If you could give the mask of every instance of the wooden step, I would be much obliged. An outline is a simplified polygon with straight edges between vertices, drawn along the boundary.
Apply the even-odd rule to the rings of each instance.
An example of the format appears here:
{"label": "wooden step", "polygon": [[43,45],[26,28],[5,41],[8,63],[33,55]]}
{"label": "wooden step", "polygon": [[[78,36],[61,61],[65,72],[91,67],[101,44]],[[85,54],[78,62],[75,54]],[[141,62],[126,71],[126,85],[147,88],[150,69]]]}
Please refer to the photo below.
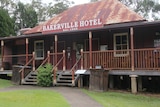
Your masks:
{"label": "wooden step", "polygon": [[37,82],[24,82],[21,84],[26,85],[37,85]]}
{"label": "wooden step", "polygon": [[73,86],[72,83],[57,83],[56,86]]}
{"label": "wooden step", "polygon": [[58,80],[57,83],[72,83],[72,80]]}

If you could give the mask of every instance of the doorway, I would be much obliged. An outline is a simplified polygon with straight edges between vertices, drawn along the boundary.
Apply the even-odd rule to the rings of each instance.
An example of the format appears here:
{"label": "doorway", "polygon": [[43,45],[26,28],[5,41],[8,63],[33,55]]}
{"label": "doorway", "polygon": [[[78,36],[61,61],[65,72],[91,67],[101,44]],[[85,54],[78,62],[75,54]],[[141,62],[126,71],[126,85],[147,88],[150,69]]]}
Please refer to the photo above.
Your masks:
{"label": "doorway", "polygon": [[[70,46],[66,47],[66,66],[67,64],[66,68],[69,70],[72,69],[72,68],[76,62],[80,59],[81,55],[81,49],[83,49],[83,43],[79,43],[73,42],[72,46]],[[80,63],[78,63],[76,67],[76,69],[80,69]]]}

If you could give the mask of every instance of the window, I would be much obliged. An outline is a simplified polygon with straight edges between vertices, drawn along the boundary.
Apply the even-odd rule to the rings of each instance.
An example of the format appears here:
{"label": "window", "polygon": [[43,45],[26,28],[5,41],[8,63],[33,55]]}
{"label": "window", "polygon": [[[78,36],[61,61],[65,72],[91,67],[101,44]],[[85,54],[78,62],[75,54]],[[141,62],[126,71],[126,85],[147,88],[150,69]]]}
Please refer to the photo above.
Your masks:
{"label": "window", "polygon": [[116,33],[118,34],[114,34],[114,50],[117,50],[114,52],[114,56],[121,56],[128,55],[129,54],[128,49],[129,48],[128,43],[128,33]]}
{"label": "window", "polygon": [[43,40],[41,41],[35,41],[34,45],[35,57],[37,60],[42,59],[44,59],[44,41]]}
{"label": "window", "polygon": [[155,48],[159,48],[160,46],[160,33],[158,32],[156,32],[154,39],[154,46]]}

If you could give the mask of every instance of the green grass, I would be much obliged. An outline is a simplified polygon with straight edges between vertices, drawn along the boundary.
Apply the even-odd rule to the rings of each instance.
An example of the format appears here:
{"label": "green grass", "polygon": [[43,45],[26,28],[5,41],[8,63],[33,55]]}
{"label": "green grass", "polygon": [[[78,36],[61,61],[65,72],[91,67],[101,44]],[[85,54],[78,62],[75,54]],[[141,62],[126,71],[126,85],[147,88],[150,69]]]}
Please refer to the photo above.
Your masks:
{"label": "green grass", "polygon": [[11,86],[12,86],[11,81],[2,79],[0,79],[0,88],[5,88]]}
{"label": "green grass", "polygon": [[38,90],[20,90],[14,91],[0,92],[0,107],[70,107],[68,103],[66,101],[60,94],[50,90],[40,89]]}
{"label": "green grass", "polygon": [[98,93],[100,92],[95,92],[84,90],[84,92],[88,94],[91,97],[101,104],[105,107],[160,107],[160,98],[156,98],[147,96],[139,95],[135,95],[126,93],[110,92]]}

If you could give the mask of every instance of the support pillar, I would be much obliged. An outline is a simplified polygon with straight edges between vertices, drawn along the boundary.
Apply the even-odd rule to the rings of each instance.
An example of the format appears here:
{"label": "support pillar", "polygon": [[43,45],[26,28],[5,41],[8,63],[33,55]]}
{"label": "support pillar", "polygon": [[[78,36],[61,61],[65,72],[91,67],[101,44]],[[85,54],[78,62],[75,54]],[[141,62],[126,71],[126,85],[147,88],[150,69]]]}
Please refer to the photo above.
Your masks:
{"label": "support pillar", "polygon": [[78,87],[81,88],[83,87],[83,75],[80,75],[80,77],[78,81]]}
{"label": "support pillar", "polygon": [[134,34],[133,27],[130,28],[130,34],[131,38],[130,42],[131,40],[131,67],[133,68],[131,68],[133,72],[134,70],[134,40],[133,36]]}
{"label": "support pillar", "polygon": [[28,63],[28,49],[29,51],[28,46],[29,42],[27,37],[26,40],[26,63]]}
{"label": "support pillar", "polygon": [[50,63],[50,51],[47,51],[48,63]]}
{"label": "support pillar", "polygon": [[114,88],[114,76],[110,75],[112,76],[109,76],[109,88],[112,89]]}
{"label": "support pillar", "polygon": [[143,90],[142,83],[142,77],[140,75],[138,78],[138,91],[142,91]]}
{"label": "support pillar", "polygon": [[57,76],[56,78],[57,66],[54,70],[53,83],[53,85],[56,85],[57,83]]}
{"label": "support pillar", "polygon": [[3,65],[4,55],[4,41],[2,39],[1,44],[1,71],[5,70],[4,69]]}
{"label": "support pillar", "polygon": [[131,92],[134,94],[138,93],[137,92],[137,79],[135,79],[139,76],[135,75],[130,75],[131,79]]}
{"label": "support pillar", "polygon": [[66,69],[66,61],[65,50],[63,50],[63,71],[67,70]]}
{"label": "support pillar", "polygon": [[83,70],[83,49],[81,49],[81,70]]}
{"label": "support pillar", "polygon": [[89,52],[90,64],[90,68],[92,68],[92,32],[90,30],[89,35]]}
{"label": "support pillar", "polygon": [[32,53],[33,57],[33,61],[32,64],[33,62],[32,66],[33,64],[32,70],[35,71],[35,52]]}
{"label": "support pillar", "polygon": [[57,35],[55,35],[55,64],[57,64],[57,42],[58,40]]}

